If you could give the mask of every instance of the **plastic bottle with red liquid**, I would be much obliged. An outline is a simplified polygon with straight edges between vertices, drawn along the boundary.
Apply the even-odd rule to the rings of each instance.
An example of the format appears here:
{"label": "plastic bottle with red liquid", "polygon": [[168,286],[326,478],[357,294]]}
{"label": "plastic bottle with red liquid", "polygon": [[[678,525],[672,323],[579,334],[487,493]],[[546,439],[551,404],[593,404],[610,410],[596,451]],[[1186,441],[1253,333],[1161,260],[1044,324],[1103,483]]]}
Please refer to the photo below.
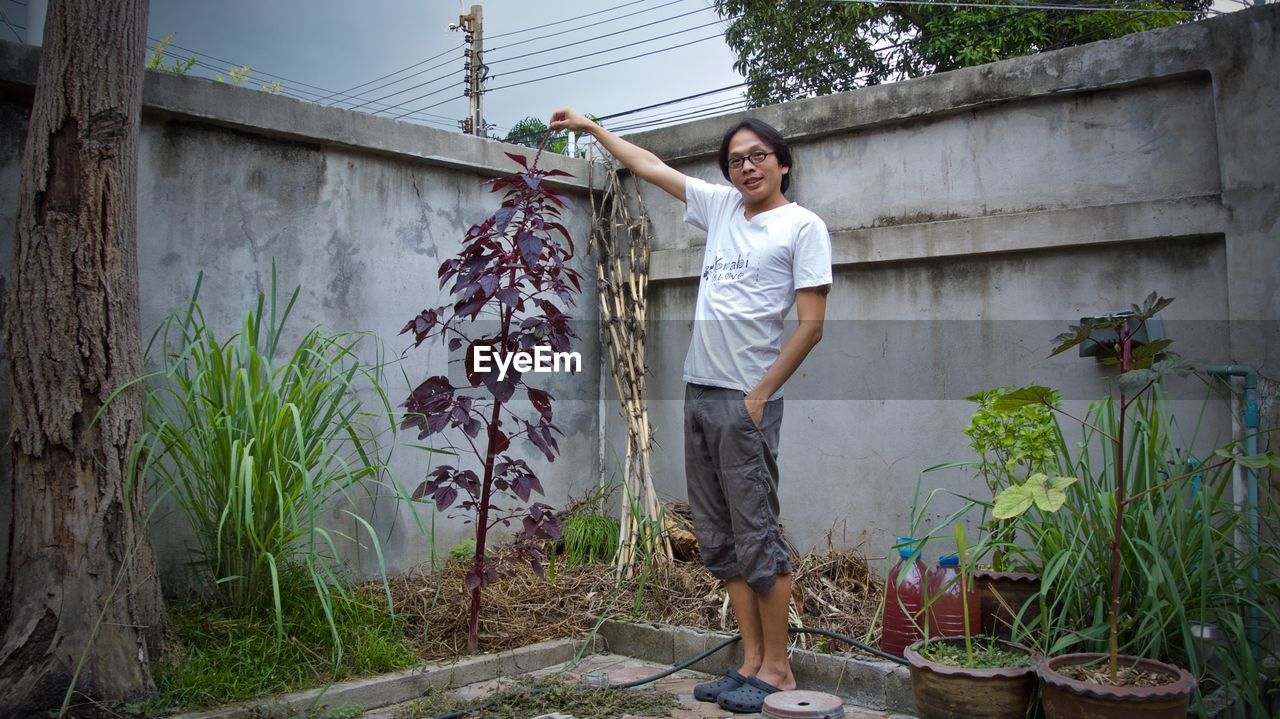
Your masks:
{"label": "plastic bottle with red liquid", "polygon": [[886,589],[886,596],[882,621],[883,627],[881,650],[901,658],[906,647],[922,637],[921,629],[924,625],[923,600],[927,569],[920,557],[918,542],[914,537],[897,537],[900,559],[889,573]]}
{"label": "plastic bottle with red liquid", "polygon": [[971,578],[967,583],[962,581],[958,555],[941,555],[937,567],[928,573],[926,599],[932,600],[927,606],[929,638],[965,636],[964,607],[968,603],[968,618],[971,637],[982,634],[982,624],[980,594],[976,591]]}

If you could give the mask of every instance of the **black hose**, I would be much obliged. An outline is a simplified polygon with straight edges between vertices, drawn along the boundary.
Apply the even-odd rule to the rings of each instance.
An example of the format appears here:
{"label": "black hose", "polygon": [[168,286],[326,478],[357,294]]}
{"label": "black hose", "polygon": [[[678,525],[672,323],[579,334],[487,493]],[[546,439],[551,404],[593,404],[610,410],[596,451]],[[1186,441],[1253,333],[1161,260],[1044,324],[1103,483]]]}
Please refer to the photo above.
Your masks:
{"label": "black hose", "polygon": [[[630,682],[608,685],[608,688],[625,689],[644,685],[665,677],[687,668],[703,660],[721,650],[741,640],[741,634],[731,637],[694,657],[655,675]],[[842,641],[877,656],[902,665],[909,664],[905,659],[887,653],[846,636],[820,629],[789,627],[789,634],[813,634]],[[479,704],[437,717],[434,719],[460,719],[469,714],[480,711],[506,697],[498,696]],[[528,691],[529,696],[536,696],[546,692],[542,688]]]}

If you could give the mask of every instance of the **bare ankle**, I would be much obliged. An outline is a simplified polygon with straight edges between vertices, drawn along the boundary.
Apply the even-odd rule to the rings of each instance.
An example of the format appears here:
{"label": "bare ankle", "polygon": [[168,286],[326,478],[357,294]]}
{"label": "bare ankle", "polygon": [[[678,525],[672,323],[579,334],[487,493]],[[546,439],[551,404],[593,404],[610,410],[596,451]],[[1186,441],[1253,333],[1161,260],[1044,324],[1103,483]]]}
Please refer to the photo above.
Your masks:
{"label": "bare ankle", "polygon": [[783,690],[796,689],[796,681],[788,663],[780,666],[772,665],[761,665],[754,675],[761,681]]}

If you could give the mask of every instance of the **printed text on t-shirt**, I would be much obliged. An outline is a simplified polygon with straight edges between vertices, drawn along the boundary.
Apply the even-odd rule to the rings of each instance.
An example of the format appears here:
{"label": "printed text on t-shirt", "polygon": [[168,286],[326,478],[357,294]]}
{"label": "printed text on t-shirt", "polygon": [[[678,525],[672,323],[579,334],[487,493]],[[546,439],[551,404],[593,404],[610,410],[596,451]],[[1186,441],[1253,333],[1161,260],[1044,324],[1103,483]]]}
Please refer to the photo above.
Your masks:
{"label": "printed text on t-shirt", "polygon": [[740,254],[732,260],[719,256],[710,264],[704,266],[702,277],[706,281],[714,283],[737,281],[746,276],[751,259]]}

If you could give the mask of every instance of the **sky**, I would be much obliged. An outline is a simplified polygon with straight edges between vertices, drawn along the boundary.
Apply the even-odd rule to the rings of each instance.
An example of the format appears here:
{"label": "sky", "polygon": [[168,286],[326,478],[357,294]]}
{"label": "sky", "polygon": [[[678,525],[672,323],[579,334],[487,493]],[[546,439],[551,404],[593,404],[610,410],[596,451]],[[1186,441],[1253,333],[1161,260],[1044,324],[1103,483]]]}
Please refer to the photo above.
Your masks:
{"label": "sky", "polygon": [[[363,111],[402,104],[379,114],[390,116],[421,109],[414,117],[438,127],[457,128],[457,120],[467,115],[467,100],[462,97],[463,33],[448,30],[473,4],[456,0],[221,0],[151,0],[148,36],[158,39],[173,31],[173,43],[198,54],[252,67],[256,78],[271,80],[264,72],[283,77],[283,90],[311,98],[345,90],[444,53],[433,61],[353,91],[365,94],[359,102],[384,98]],[[710,0],[561,0],[552,3],[523,0],[484,0],[483,7],[485,61],[491,69],[483,104],[484,119],[497,127],[491,133],[502,137],[522,117],[548,118],[554,110],[567,104],[600,116],[741,83],[743,78],[731,68],[735,57],[722,40],[723,28]],[[692,42],[683,47],[583,72],[569,71]],[[742,95],[735,89],[689,104],[724,104]],[[592,53],[598,54],[541,68],[535,66]],[[206,62],[221,68],[228,63],[211,60]],[[376,87],[405,78],[380,90]],[[435,79],[421,88],[406,89]]]}
{"label": "sky", "polygon": [[[473,4],[469,0],[149,0],[148,47],[172,32],[167,64],[195,55],[199,61],[188,73],[205,77],[228,76],[230,65],[251,67],[245,86],[257,87],[277,81],[285,95],[453,130],[468,113],[468,102],[463,96],[463,33],[449,30]],[[723,25],[709,0],[482,0],[485,60],[490,69],[482,110],[492,136],[502,138],[521,118],[536,117],[545,121],[555,109],[566,105],[603,117],[685,97],[722,90],[666,107],[630,114],[605,123],[618,131],[671,118],[723,113],[742,107],[742,76],[732,69],[735,56],[722,39]],[[47,0],[0,0],[6,36],[23,33],[29,11]],[[1215,0],[1216,10],[1240,10],[1241,0]]]}

